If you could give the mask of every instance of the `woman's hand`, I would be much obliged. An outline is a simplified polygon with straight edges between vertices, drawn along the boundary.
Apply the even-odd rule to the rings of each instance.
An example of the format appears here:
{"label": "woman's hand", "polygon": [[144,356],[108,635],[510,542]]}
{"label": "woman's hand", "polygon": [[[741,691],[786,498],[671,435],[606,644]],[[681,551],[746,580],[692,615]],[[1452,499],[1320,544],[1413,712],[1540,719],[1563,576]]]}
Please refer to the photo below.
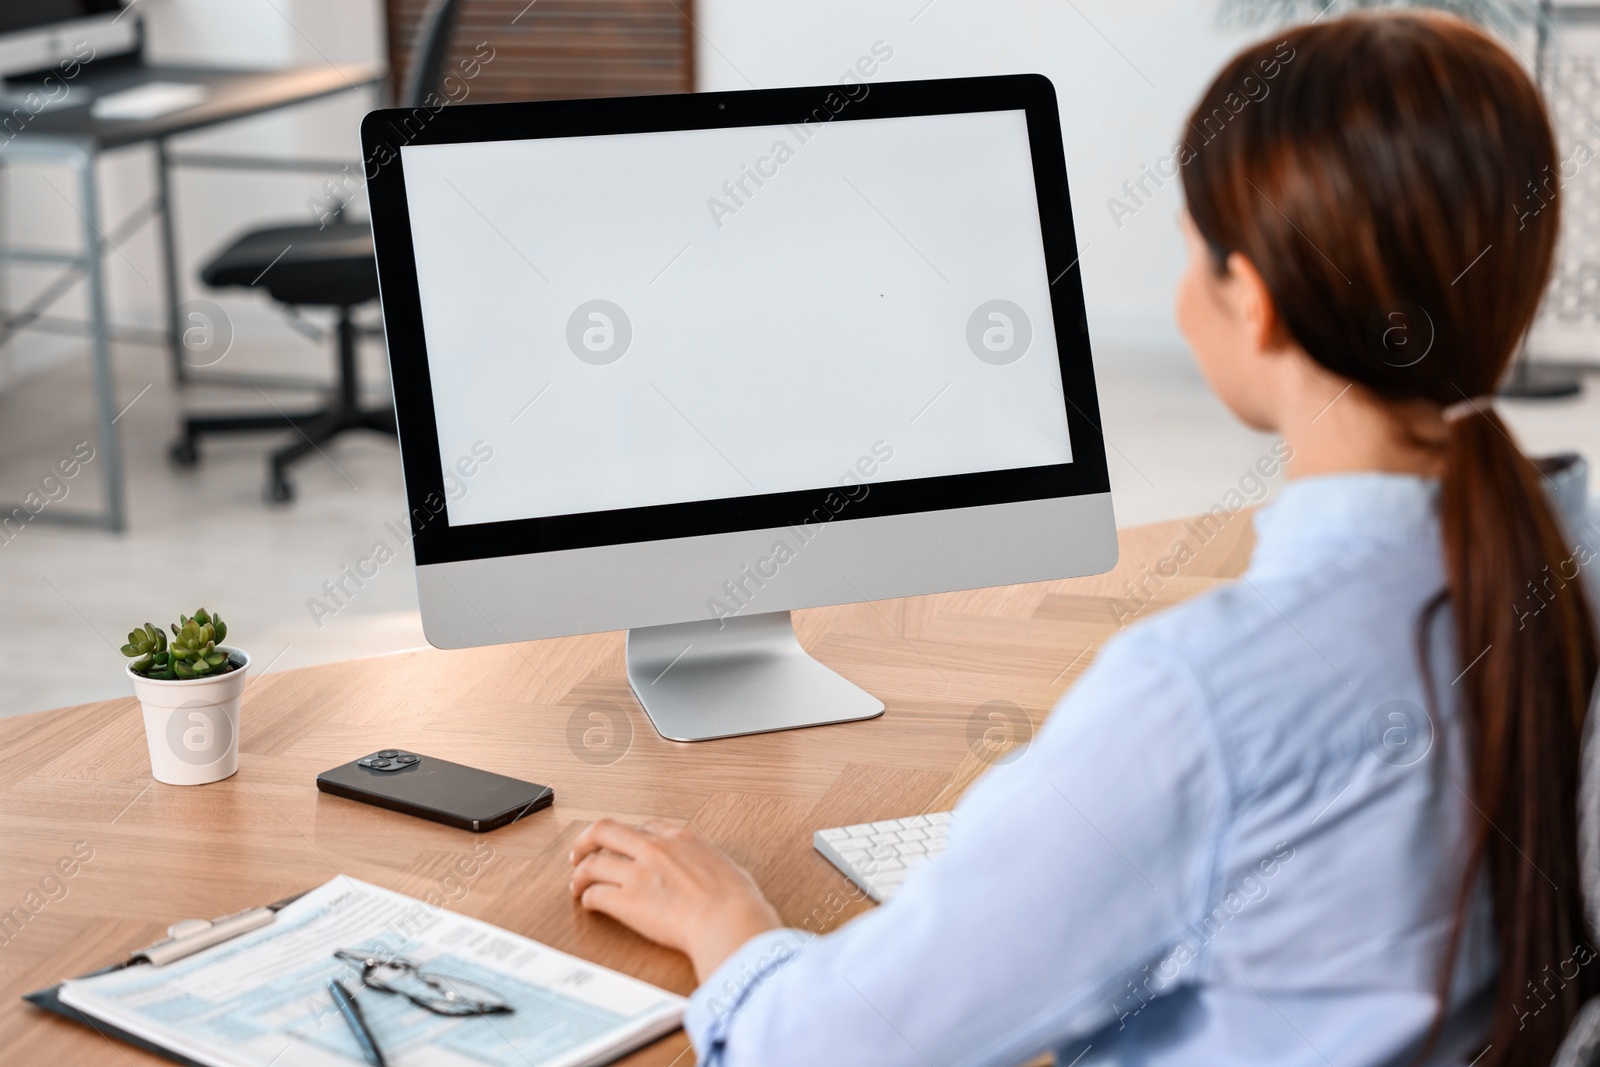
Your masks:
{"label": "woman's hand", "polygon": [[588,827],[577,839],[570,857],[575,869],[570,890],[585,909],[605,913],[650,939],[688,955],[701,982],[751,937],[782,926],[780,917],[746,872],[731,862],[705,838],[689,828],[652,819],[634,827],[604,817]]}

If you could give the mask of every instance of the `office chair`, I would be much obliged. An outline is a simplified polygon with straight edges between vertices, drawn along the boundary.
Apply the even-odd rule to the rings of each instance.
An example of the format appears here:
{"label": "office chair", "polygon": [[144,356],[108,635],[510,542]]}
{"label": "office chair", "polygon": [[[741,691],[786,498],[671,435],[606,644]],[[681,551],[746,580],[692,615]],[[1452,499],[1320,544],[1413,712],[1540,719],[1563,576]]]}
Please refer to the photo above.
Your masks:
{"label": "office chair", "polygon": [[[365,408],[360,405],[356,347],[359,330],[351,314],[355,308],[375,300],[379,294],[373,242],[368,222],[349,222],[341,214],[325,224],[301,223],[252,230],[236,239],[201,268],[200,277],[208,287],[258,287],[289,308],[326,307],[336,311],[337,378],[328,406],[310,412],[185,417],[169,455],[174,463],[186,468],[199,462],[199,440],[203,435],[281,429],[286,422],[296,430],[295,440],[270,454],[267,497],[278,504],[292,499],[293,488],[286,475],[289,465],[346,431],[364,429],[390,434],[396,433],[393,407]],[[441,80],[461,0],[434,0],[424,15],[418,41],[400,98],[402,107],[422,107]]]}

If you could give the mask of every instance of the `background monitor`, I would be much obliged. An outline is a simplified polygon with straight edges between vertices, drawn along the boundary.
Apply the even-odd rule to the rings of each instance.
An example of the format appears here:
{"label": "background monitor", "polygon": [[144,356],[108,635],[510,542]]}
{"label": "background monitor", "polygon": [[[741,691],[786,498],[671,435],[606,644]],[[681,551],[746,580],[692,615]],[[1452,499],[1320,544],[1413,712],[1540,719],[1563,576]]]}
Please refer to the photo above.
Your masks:
{"label": "background monitor", "polygon": [[800,651],[787,616],[789,609],[1095,573],[1115,563],[1116,543],[1054,90],[1043,76],[1026,76],[372,112],[362,130],[424,625],[431,642],[444,648],[627,628],[629,682],[664,736],[694,739],[866,717],[883,705]]}
{"label": "background monitor", "polygon": [[92,59],[134,53],[139,49],[139,29],[137,17],[122,17],[122,0],[0,0],[0,79],[41,73],[65,63],[84,63]]}

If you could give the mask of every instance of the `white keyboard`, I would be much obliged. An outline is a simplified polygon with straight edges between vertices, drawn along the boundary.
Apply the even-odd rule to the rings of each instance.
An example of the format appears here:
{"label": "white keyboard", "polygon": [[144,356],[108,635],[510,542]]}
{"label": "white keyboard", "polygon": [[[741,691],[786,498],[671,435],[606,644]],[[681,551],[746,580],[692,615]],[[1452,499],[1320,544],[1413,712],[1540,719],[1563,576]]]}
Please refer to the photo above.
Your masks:
{"label": "white keyboard", "polygon": [[815,831],[814,847],[852,881],[876,901],[883,902],[894,896],[910,872],[945,851],[952,813],[938,812]]}

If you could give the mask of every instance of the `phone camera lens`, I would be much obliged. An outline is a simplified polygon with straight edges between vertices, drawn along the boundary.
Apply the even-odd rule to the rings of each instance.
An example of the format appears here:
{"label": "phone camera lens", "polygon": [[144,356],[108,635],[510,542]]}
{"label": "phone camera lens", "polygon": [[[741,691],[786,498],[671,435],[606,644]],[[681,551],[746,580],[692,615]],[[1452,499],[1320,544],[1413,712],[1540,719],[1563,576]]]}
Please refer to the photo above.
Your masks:
{"label": "phone camera lens", "polygon": [[395,758],[397,763],[404,765],[410,765],[419,762],[419,757],[409,754],[402,754]]}
{"label": "phone camera lens", "polygon": [[400,755],[399,750],[388,749],[390,750],[384,750],[376,754],[377,758],[386,759],[391,759]]}
{"label": "phone camera lens", "polygon": [[367,765],[375,769],[387,769],[394,765],[389,759],[381,758],[375,758]]}

